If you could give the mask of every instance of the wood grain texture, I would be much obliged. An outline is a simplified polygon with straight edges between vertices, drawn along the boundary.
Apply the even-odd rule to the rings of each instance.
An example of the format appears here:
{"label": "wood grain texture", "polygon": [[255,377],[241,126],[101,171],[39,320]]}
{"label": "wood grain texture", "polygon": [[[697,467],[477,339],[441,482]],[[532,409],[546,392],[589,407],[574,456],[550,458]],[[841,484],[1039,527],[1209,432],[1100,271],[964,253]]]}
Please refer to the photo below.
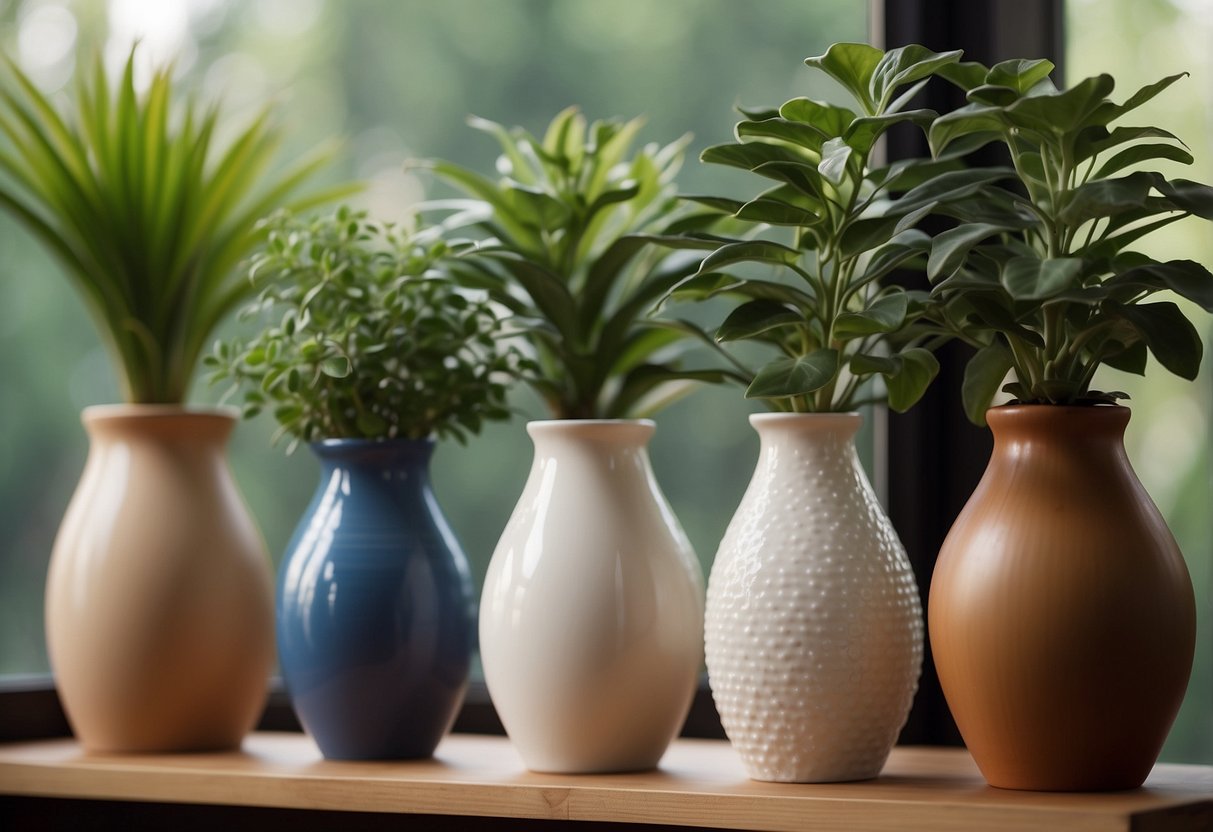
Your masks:
{"label": "wood grain texture", "polygon": [[384,763],[324,761],[306,735],[261,733],[248,737],[241,752],[186,755],[86,755],[74,741],[58,740],[0,746],[0,794],[395,813],[630,822],[719,829],[931,832],[1047,830],[1062,832],[1213,830],[1213,767],[1158,765],[1143,789],[1120,793],[1068,794],[1005,791],[987,787],[966,751],[935,748],[896,748],[880,778],[859,784],[789,785],[749,781],[728,743],[710,740],[676,740],[657,771],[635,774],[577,776],[528,773],[506,738],[454,734],[443,741],[434,760]]}

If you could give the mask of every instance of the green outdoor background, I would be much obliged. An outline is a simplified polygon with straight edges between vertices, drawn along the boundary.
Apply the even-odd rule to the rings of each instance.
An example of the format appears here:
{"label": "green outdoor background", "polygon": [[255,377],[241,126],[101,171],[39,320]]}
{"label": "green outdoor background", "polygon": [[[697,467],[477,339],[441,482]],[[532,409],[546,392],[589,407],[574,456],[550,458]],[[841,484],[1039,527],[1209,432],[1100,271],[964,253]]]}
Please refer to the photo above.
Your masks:
{"label": "green outdoor background", "polygon": [[[164,0],[0,0],[0,46],[49,90],[64,84],[78,55],[100,50],[113,65],[123,59],[134,37],[143,37],[142,57],[162,61],[175,55],[185,82],[222,99],[236,121],[271,99],[288,127],[287,158],[335,134],[346,137],[344,154],[330,178],[362,178],[370,186],[360,202],[383,219],[404,218],[411,204],[436,192],[426,177],[402,172],[405,159],[437,155],[491,172],[494,142],[463,124],[468,113],[539,131],[562,107],[576,103],[590,117],[646,115],[645,140],[668,142],[689,131],[696,137],[680,182],[685,193],[752,188],[743,175],[710,169],[693,160],[700,148],[730,138],[735,104],[773,105],[795,95],[832,96],[832,91],[800,63],[834,41],[867,39],[866,4],[847,0]],[[0,674],[47,672],[42,625],[42,589],[51,542],[88,447],[78,419],[82,406],[118,400],[114,375],[82,308],[51,261],[7,217],[0,217]],[[1155,372],[1150,379],[1105,382],[1134,394],[1128,451],[1143,480],[1173,526],[1201,595],[1198,663],[1183,711],[1164,754],[1165,759],[1213,763],[1213,532],[1210,446],[1211,374],[1208,366],[1194,385]],[[1117,75],[1123,91],[1184,68],[1194,74],[1153,104],[1147,115],[1190,141],[1201,168],[1182,175],[1213,181],[1213,0],[1070,0],[1070,78],[1106,70]],[[706,566],[751,474],[757,443],[744,418],[751,408],[734,388],[703,390],[660,415],[652,452],[656,474]],[[529,468],[530,446],[522,427],[528,415],[540,415],[529,395],[519,393],[520,416],[468,444],[442,446],[435,459],[436,490],[480,577]],[[239,430],[231,454],[236,476],[277,559],[313,489],[317,468],[306,449],[289,458],[268,445],[273,425],[264,417]],[[1189,257],[1213,265],[1213,232],[1187,222],[1155,243],[1166,257]],[[214,401],[221,392],[198,385],[194,401]]]}

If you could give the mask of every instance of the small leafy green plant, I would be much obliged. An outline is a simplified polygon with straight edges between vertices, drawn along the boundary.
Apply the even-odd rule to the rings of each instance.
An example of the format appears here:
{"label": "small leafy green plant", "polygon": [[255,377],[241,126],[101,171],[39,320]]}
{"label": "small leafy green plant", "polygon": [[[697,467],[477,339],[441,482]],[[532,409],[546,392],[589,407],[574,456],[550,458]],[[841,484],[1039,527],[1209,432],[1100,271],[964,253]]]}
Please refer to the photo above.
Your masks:
{"label": "small leafy green plant", "polygon": [[516,348],[504,344],[505,324],[485,298],[470,298],[451,281],[435,271],[436,264],[457,254],[433,234],[410,234],[343,207],[334,214],[308,221],[281,212],[268,219],[268,240],[252,261],[250,277],[265,288],[241,316],[262,318],[269,325],[252,339],[219,342],[204,361],[213,369],[212,382],[234,381],[234,390],[244,388],[244,414],[250,417],[271,406],[283,433],[305,442],[329,438],[401,438],[452,437],[460,441],[479,431],[484,421],[509,418],[506,397],[509,382],[526,367]]}
{"label": "small leafy green plant", "polygon": [[539,371],[527,379],[556,418],[622,418],[647,415],[686,392],[691,381],[722,381],[732,370],[686,370],[681,363],[690,347],[698,342],[695,331],[681,324],[648,320],[648,313],[664,292],[695,269],[698,260],[674,249],[708,249],[719,243],[701,232],[722,219],[717,212],[692,210],[678,202],[673,178],[681,165],[686,139],[663,146],[651,144],[632,151],[642,121],[603,120],[590,123],[573,108],[553,119],[541,141],[520,127],[510,129],[482,119],[472,119],[471,125],[494,136],[502,148],[496,181],[447,161],[417,162],[467,194],[472,199],[432,203],[432,209],[455,208],[444,224],[450,229],[461,228],[479,238],[476,250],[451,266],[464,285],[487,290],[493,299],[510,310],[536,355]]}
{"label": "small leafy green plant", "polygon": [[[0,205],[16,216],[58,259],[83,298],[115,360],[126,399],[134,403],[179,403],[184,400],[198,359],[219,321],[250,296],[250,287],[235,268],[257,243],[256,221],[287,201],[330,158],[327,149],[305,158],[282,173],[266,173],[282,136],[264,110],[223,149],[215,141],[221,124],[219,106],[204,107],[195,99],[178,100],[170,66],[156,70],[144,95],[135,92],[133,49],[118,84],[112,89],[101,59],[80,65],[67,112],[61,114],[52,103],[6,55],[0,63],[0,132],[9,142],[0,148]],[[329,190],[289,202],[295,209],[333,199],[340,191]]]}
{"label": "small leafy green plant", "polygon": [[942,73],[966,91],[968,104],[935,120],[930,129],[931,148],[939,155],[958,144],[1002,143],[1012,163],[1005,183],[989,183],[970,201],[952,206],[951,213],[963,222],[934,238],[927,270],[934,284],[931,316],[943,329],[979,348],[965,370],[964,405],[970,419],[979,424],[1010,370],[1015,380],[1003,388],[1021,403],[1076,405],[1115,402],[1126,394],[1090,389],[1100,365],[1144,375],[1149,351],[1163,367],[1188,380],[1195,377],[1202,359],[1201,337],[1180,307],[1170,299],[1142,302],[1167,289],[1213,312],[1213,277],[1203,265],[1187,260],[1158,261],[1130,248],[1152,232],[1191,215],[1213,220],[1213,188],[1184,179],[1169,179],[1152,167],[1159,162],[1192,163],[1191,153],[1175,135],[1155,126],[1113,125],[1183,76],[1175,75],[1146,86],[1121,103],[1111,101],[1114,79],[1104,73],[1059,91],[1048,77],[1054,65],[1044,60],[1012,60],[988,68],[976,63],[955,64]]}
{"label": "small leafy green plant", "polygon": [[[931,332],[917,328],[926,295],[883,282],[892,271],[922,258],[930,247],[928,236],[914,226],[942,201],[962,198],[994,175],[985,171],[961,169],[951,160],[908,159],[885,165],[879,161],[878,140],[893,126],[904,122],[924,131],[937,114],[926,109],[908,109],[909,103],[931,76],[959,59],[960,52],[936,53],[915,44],[885,52],[865,44],[839,43],[805,63],[831,76],[850,94],[854,109],[804,98],[789,100],[777,110],[743,111],[747,118],[736,125],[736,142],[705,149],[702,161],[745,169],[775,183],[748,201],[699,196],[699,202],[775,230],[789,229],[791,240],[768,235],[730,241],[705,258],[697,272],[673,288],[672,299],[700,299],[724,295],[744,299],[714,332],[718,342],[754,341],[773,347],[779,356],[751,374],[745,396],[765,400],[773,409],[803,412],[846,411],[879,398],[868,383],[876,376],[883,376],[889,405],[900,412],[915,404],[938,371]],[[775,269],[774,280],[755,276],[752,264]]]}

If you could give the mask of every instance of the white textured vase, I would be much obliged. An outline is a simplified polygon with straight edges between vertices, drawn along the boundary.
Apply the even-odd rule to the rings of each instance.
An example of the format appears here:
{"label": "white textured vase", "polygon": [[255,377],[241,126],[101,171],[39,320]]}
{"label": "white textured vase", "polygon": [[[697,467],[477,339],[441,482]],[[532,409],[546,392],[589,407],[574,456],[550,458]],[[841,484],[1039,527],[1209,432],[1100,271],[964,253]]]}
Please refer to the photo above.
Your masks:
{"label": "white textured vase", "polygon": [[486,683],[503,725],[529,769],[547,772],[581,773],[653,769],[684,721],[696,687],[702,658],[703,578],[691,546],[655,482],[646,448],[655,426],[649,421],[567,420],[533,422],[527,426],[536,450],[528,481],[490,562],[480,608],[480,647]]}
{"label": "white textured vase", "polygon": [[757,469],[720,546],[709,580],[706,616],[706,658],[712,692],[727,734],[752,779],[787,782],[832,782],[873,778],[879,774],[908,715],[920,672],[923,647],[923,612],[907,556],[858,462],[853,440],[862,418],[852,414],[762,414],[749,417],[762,443]]}

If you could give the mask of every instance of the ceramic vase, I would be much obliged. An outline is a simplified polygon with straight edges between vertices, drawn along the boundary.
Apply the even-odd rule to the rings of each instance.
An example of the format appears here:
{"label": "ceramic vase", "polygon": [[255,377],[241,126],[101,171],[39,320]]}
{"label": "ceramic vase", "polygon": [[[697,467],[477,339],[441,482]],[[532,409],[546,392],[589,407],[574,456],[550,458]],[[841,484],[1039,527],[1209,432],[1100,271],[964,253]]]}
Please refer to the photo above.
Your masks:
{"label": "ceramic vase", "polygon": [[868,779],[878,776],[907,718],[922,665],[923,629],[920,599],[908,558],[858,461],[853,439],[862,421],[857,413],[836,414],[762,414],[749,417],[760,438],[759,460],[751,481],[721,543],[709,580],[706,617],[706,658],[711,689],[727,735],[752,779],[785,782],[826,782]]}
{"label": "ceramic vase", "polygon": [[235,748],[252,728],[263,707],[273,660],[273,620],[270,571],[264,545],[226,466],[225,445],[236,420],[233,412],[152,405],[89,407],[82,416],[91,443],[85,467],[55,542],[48,577],[45,611],[48,649],[60,698],[76,736],[86,750],[97,752],[169,752]]}
{"label": "ceramic vase", "polygon": [[327,759],[397,759],[429,757],[454,721],[467,688],[473,636],[471,584],[467,560],[435,500],[428,473],[433,441],[334,439],[311,445],[322,466],[319,486],[294,535],[280,569],[277,593],[277,634],[281,668],[295,711]]}
{"label": "ceramic vase", "polygon": [[486,683],[503,725],[529,769],[573,774],[653,769],[684,721],[695,691],[702,658],[703,582],[700,568],[688,540],[655,482],[646,447],[655,427],[650,421],[571,420],[534,422],[527,426],[534,443],[534,461],[524,490],[493,555],[487,576],[480,609],[480,645]]}
{"label": "ceramic vase", "polygon": [[1181,702],[1192,663],[1195,634],[1194,595],[1185,563],[1162,517],[1133,472],[1124,449],[1123,434],[1130,415],[1127,408],[1036,405],[993,408],[987,415],[995,443],[988,469],[943,544],[932,581],[929,610],[931,644],[943,691],[965,741],[986,779],[994,786],[1018,789],[1084,791],[1134,788],[1142,783],[1156,759]]}

